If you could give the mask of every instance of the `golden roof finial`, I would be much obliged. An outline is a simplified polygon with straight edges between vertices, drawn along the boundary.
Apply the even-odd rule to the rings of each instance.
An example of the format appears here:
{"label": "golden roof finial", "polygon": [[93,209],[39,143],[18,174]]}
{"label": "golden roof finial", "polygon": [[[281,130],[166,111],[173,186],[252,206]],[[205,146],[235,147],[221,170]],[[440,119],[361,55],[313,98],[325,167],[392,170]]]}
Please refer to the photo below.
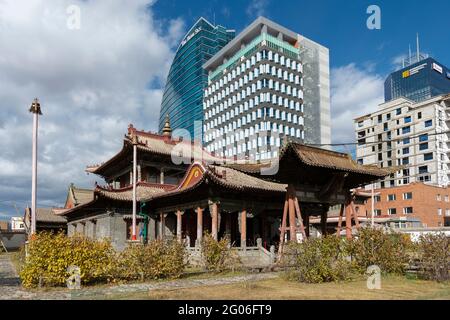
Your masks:
{"label": "golden roof finial", "polygon": [[166,116],[164,128],[163,127],[162,132],[163,136],[171,137],[172,129],[171,130],[169,115],[167,114]]}

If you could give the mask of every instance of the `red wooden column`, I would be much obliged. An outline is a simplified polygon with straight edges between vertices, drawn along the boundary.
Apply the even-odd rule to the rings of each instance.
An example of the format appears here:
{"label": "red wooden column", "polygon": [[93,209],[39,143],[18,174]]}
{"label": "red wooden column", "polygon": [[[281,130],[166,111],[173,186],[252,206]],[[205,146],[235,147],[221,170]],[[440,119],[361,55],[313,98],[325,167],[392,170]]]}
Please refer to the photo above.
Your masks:
{"label": "red wooden column", "polygon": [[321,215],[321,228],[322,236],[326,236],[327,232],[327,212],[322,212]]}
{"label": "red wooden column", "polygon": [[198,206],[196,210],[197,214],[197,241],[196,239],[197,246],[200,246],[201,244],[203,232],[203,209],[199,207]]}
{"label": "red wooden column", "polygon": [[291,191],[289,195],[288,196],[288,203],[289,219],[290,237],[290,241],[294,241],[297,242],[297,226],[295,214],[294,202],[294,198],[295,194],[292,194],[292,190],[289,191]]}
{"label": "red wooden column", "polygon": [[266,241],[267,235],[267,219],[266,212],[263,212],[262,216],[261,217],[261,234],[263,242],[263,247],[264,245],[264,244],[267,240]]}
{"label": "red wooden column", "polygon": [[346,231],[346,237],[347,239],[351,239],[352,237],[352,232],[351,227],[352,229],[351,212],[351,208],[349,203],[347,202],[345,207]]}
{"label": "red wooden column", "polygon": [[340,209],[338,221],[337,232],[337,236],[340,237],[340,234],[342,225],[342,221],[343,213],[345,208],[345,204],[341,204]]}
{"label": "red wooden column", "polygon": [[241,247],[244,248],[246,247],[246,241],[247,237],[246,232],[247,226],[247,213],[245,209],[240,213],[241,231]]}
{"label": "red wooden column", "polygon": [[159,239],[162,240],[164,239],[165,235],[165,220],[166,214],[162,213],[160,213],[160,226]]}
{"label": "red wooden column", "polygon": [[184,212],[179,210],[176,211],[177,221],[177,239],[180,243],[182,240],[182,216]]}
{"label": "red wooden column", "polygon": [[211,209],[212,225],[211,229],[212,237],[215,239],[213,240],[218,240],[218,206],[217,202],[213,202],[210,207]]}

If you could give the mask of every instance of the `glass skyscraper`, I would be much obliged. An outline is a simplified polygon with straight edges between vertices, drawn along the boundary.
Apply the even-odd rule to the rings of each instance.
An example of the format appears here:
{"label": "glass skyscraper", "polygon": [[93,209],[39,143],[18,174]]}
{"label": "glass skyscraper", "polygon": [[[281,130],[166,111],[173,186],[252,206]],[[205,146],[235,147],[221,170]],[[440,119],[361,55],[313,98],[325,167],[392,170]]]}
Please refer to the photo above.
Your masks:
{"label": "glass skyscraper", "polygon": [[385,102],[390,101],[402,97],[406,98],[415,102],[420,102],[442,94],[450,93],[450,70],[432,58],[426,58],[399,70],[389,75],[385,82]]}
{"label": "glass skyscraper", "polygon": [[204,18],[200,18],[188,32],[179,45],[169,72],[166,83],[161,106],[159,121],[159,132],[161,133],[165,123],[166,114],[169,116],[172,129],[187,129],[192,139],[202,136],[202,124],[194,128],[194,121],[203,121],[203,93],[208,81],[208,75],[202,66],[208,60],[231,40],[235,37],[235,30],[229,30],[219,25],[213,25]]}

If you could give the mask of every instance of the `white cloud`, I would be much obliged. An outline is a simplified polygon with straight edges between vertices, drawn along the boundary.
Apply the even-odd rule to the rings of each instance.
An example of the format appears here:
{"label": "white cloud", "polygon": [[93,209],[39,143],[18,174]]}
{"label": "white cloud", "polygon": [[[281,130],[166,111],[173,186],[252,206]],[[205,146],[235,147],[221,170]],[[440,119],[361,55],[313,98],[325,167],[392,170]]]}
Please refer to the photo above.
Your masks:
{"label": "white cloud", "polygon": [[348,65],[332,69],[331,72],[331,112],[333,121],[332,124],[332,137],[333,143],[354,142],[355,138],[353,119],[376,110],[378,105],[384,101],[384,81],[383,77],[364,68],[359,68],[353,63]]}
{"label": "white cloud", "polygon": [[[146,130],[156,130],[163,88],[149,85],[163,83],[173,56],[173,46],[184,32],[184,22],[178,19],[162,24],[154,19],[151,9],[152,1],[146,0],[127,1],[126,5],[120,0],[100,1],[66,0],[56,1],[34,0],[2,0],[0,7],[0,211],[5,212],[5,201],[15,200],[24,207],[30,196],[31,166],[31,138],[32,118],[28,110],[33,98],[40,97],[43,115],[40,119],[39,146],[39,205],[61,205],[70,181],[89,188],[97,177],[88,176],[83,172],[86,165],[103,161],[120,149],[123,135],[129,123]],[[68,30],[66,8],[71,5],[78,5],[81,11],[80,30]]]}
{"label": "white cloud", "polygon": [[257,17],[266,15],[267,8],[269,4],[269,0],[251,0],[246,10],[247,15],[251,17]]}

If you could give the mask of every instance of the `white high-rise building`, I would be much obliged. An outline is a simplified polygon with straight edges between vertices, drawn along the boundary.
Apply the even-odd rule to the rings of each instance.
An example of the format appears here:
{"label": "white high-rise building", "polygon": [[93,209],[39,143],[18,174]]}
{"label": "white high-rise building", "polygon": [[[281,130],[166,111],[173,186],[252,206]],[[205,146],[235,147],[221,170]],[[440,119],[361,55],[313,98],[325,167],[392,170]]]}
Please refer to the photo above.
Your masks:
{"label": "white high-rise building", "polygon": [[[207,150],[219,156],[244,158],[257,160],[277,157],[284,139],[317,144],[325,144],[330,142],[329,82],[328,48],[327,49],[261,16],[203,65],[208,72],[208,84],[204,93],[204,141]],[[303,60],[307,61],[305,69]]]}
{"label": "white high-rise building", "polygon": [[404,185],[414,182],[422,182],[442,186],[449,186],[450,176],[449,166],[450,146],[450,95],[441,95],[419,103],[407,99],[401,98],[380,104],[377,111],[354,119],[357,142],[356,155],[358,162],[365,165],[376,165],[380,167],[398,169],[383,181],[377,183],[375,188],[391,187]]}

